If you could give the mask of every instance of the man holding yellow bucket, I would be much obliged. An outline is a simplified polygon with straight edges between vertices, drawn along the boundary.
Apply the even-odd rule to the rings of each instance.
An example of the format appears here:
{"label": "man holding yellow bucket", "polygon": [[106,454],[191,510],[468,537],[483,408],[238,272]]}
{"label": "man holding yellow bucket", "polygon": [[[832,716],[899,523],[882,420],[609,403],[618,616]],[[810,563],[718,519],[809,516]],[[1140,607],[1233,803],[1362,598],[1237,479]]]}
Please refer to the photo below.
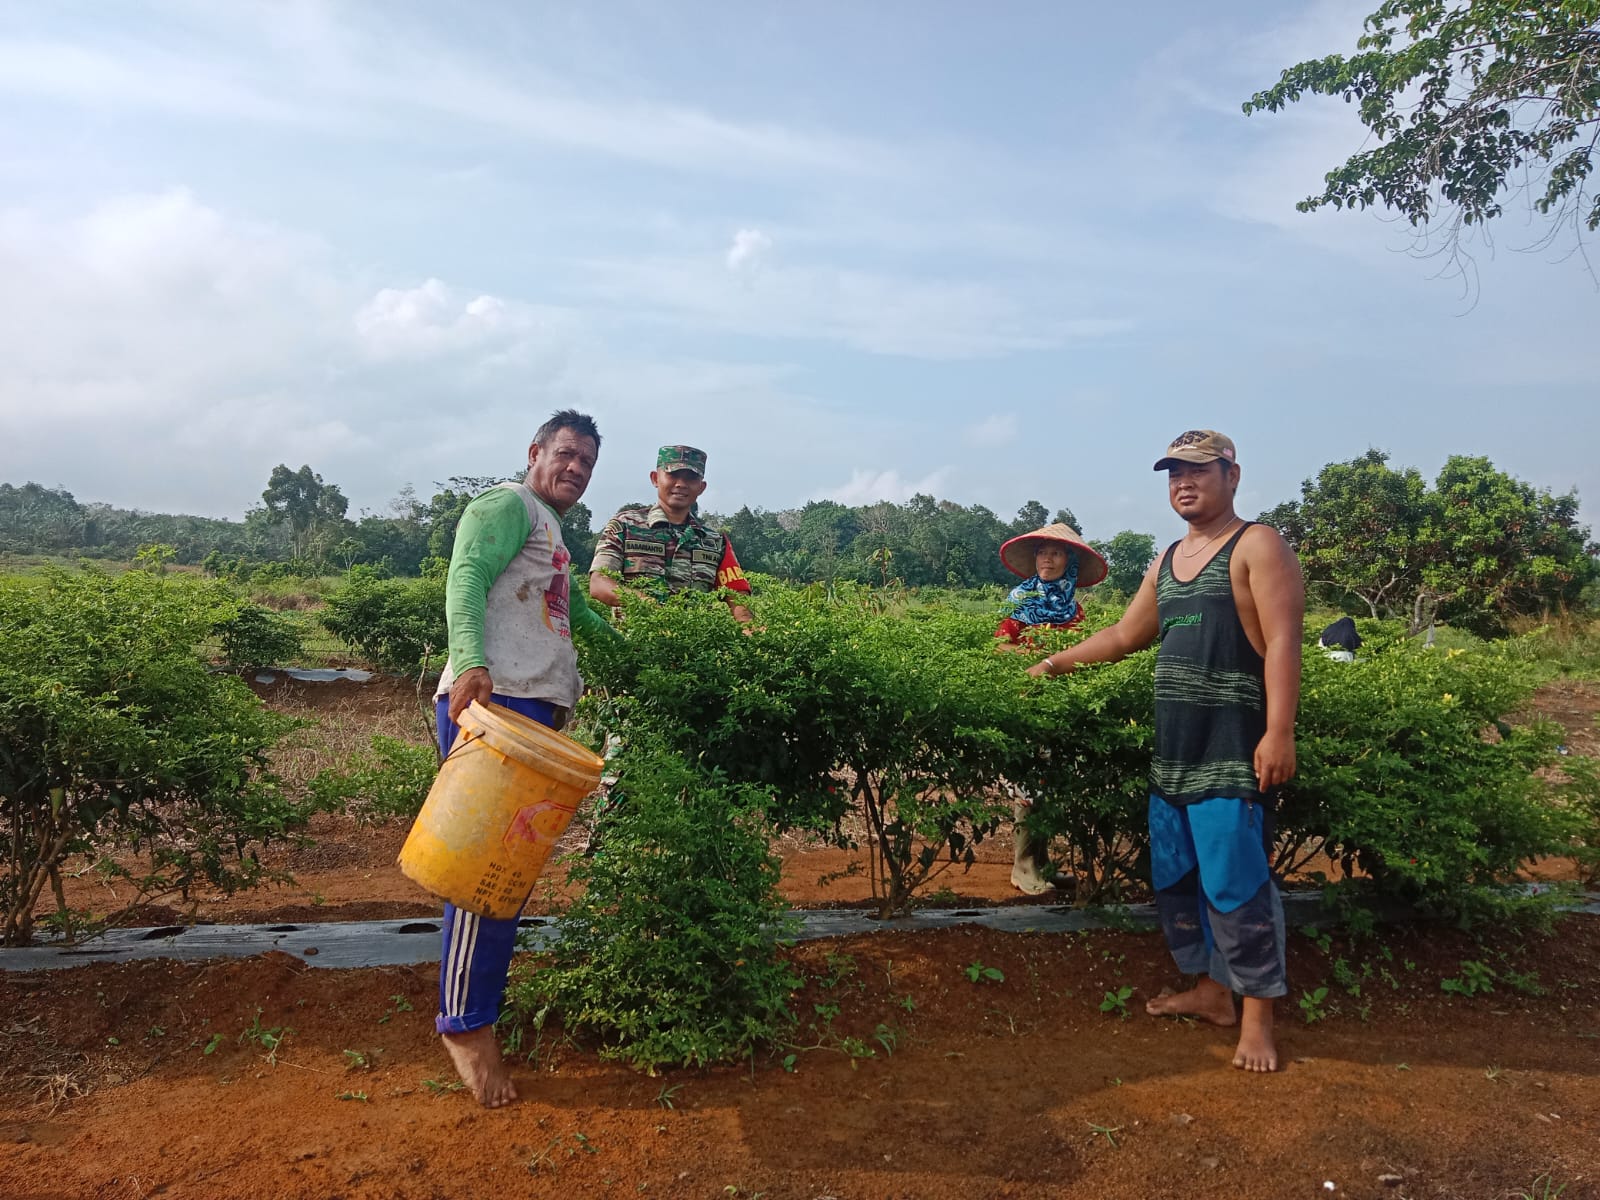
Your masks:
{"label": "man holding yellow bucket", "polygon": [[[460,519],[449,569],[446,598],[450,656],[436,693],[440,752],[448,756],[457,735],[457,721],[472,702],[498,705],[557,730],[564,725],[582,690],[571,629],[594,625],[613,632],[583,601],[571,605],[570,556],[563,543],[559,518],[585,494],[602,441],[593,418],[570,409],[555,413],[537,431],[528,452],[525,480],[498,485],[471,501]],[[437,1028],[463,1082],[486,1107],[500,1107],[518,1098],[494,1033],[518,930],[517,916],[497,920],[445,903]]]}

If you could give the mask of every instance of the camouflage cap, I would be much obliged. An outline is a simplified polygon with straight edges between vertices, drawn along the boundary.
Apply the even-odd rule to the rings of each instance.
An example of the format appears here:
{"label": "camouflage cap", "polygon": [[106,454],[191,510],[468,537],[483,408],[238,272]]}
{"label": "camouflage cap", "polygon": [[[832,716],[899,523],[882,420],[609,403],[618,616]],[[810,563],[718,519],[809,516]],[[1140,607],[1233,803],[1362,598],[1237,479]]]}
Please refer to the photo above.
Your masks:
{"label": "camouflage cap", "polygon": [[706,453],[699,449],[685,445],[667,445],[659,448],[656,469],[669,472],[680,470],[691,470],[701,477],[705,476]]}
{"label": "camouflage cap", "polygon": [[1171,442],[1165,455],[1154,464],[1154,471],[1168,470],[1175,462],[1202,464],[1220,460],[1233,464],[1237,463],[1236,449],[1232,440],[1226,436],[1213,430],[1191,430],[1181,434]]}

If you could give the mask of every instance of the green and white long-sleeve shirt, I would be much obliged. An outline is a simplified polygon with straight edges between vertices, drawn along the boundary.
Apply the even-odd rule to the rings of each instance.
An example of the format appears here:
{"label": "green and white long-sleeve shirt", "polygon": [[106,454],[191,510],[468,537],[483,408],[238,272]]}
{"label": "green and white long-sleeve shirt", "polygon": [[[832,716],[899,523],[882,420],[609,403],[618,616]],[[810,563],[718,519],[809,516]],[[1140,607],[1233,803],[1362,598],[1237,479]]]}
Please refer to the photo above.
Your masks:
{"label": "green and white long-sleeve shirt", "polygon": [[458,525],[446,587],[446,611],[449,634],[449,660],[435,694],[445,696],[457,675],[476,666],[488,668],[496,694],[544,700],[570,708],[583,691],[571,629],[615,635],[615,631],[584,603],[571,606],[570,555],[563,543],[558,515],[522,483],[512,482],[491,489],[469,503]]}

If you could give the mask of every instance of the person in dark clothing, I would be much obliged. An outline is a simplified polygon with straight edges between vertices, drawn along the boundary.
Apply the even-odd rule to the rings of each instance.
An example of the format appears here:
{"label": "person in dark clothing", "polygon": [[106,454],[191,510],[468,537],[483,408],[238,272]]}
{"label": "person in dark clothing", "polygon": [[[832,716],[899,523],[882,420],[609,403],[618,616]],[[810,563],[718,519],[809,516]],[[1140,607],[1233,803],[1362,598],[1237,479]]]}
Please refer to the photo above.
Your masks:
{"label": "person in dark clothing", "polygon": [[1363,643],[1352,618],[1344,616],[1329,625],[1320,635],[1319,644],[1328,656],[1336,661],[1347,662],[1354,662],[1355,652]]}
{"label": "person in dark clothing", "polygon": [[[1033,665],[1029,674],[1051,677],[1090,663],[1115,661],[1160,640],[1155,675],[1155,740],[1149,808],[1153,877],[1163,929],[1179,970],[1202,977],[1189,991],[1156,996],[1145,1006],[1152,1015],[1188,1016],[1241,1029],[1233,1065],[1252,1072],[1277,1069],[1272,1007],[1274,998],[1286,993],[1283,910],[1267,857],[1268,803],[1295,771],[1294,724],[1299,695],[1305,590],[1297,558],[1277,530],[1241,519],[1233,508],[1240,475],[1233,441],[1214,431],[1198,430],[1180,434],[1154,468],[1167,471],[1170,503],[1189,528],[1151,567],[1120,622]],[[1242,1016],[1235,1010],[1233,992],[1243,994]]]}

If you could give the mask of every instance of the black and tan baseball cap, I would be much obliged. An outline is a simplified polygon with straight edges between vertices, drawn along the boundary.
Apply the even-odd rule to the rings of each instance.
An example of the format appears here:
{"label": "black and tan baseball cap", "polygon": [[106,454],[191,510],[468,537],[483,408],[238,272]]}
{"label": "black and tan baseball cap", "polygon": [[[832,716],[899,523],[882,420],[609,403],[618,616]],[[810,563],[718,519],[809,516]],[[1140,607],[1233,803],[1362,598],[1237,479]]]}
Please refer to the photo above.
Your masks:
{"label": "black and tan baseball cap", "polygon": [[1164,456],[1156,462],[1153,469],[1157,471],[1167,470],[1177,462],[1201,464],[1222,460],[1230,464],[1237,464],[1237,453],[1233,441],[1225,435],[1213,430],[1191,430],[1181,434],[1171,442]]}

